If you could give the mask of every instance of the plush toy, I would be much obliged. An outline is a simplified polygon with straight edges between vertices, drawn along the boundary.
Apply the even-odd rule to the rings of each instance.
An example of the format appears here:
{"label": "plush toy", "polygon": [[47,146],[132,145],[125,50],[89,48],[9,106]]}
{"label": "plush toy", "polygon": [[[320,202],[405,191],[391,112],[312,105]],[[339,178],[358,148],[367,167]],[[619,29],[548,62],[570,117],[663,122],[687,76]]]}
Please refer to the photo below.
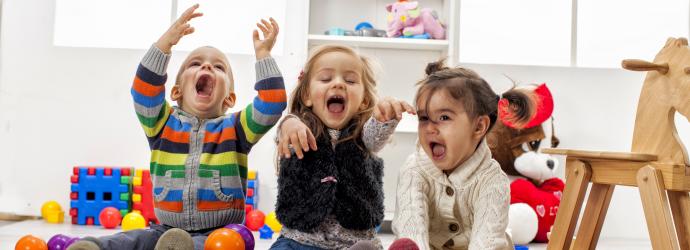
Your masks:
{"label": "plush toy", "polygon": [[[500,99],[498,107],[498,121],[487,135],[487,140],[493,156],[499,163],[502,169],[515,180],[511,183],[511,208],[509,212],[509,229],[516,244],[526,244],[533,241],[538,242],[548,242],[547,235],[554,222],[564,187],[564,183],[554,175],[558,162],[549,155],[538,153],[542,141],[546,137],[542,125],[551,115],[553,111],[553,97],[545,84],[522,87],[522,92],[529,97],[520,102],[509,96]],[[517,116],[516,112],[528,112],[524,110],[532,111],[532,115],[528,122],[519,124],[515,123],[512,117]],[[557,147],[559,142],[552,130],[551,147]],[[523,208],[525,204],[533,209],[529,210]],[[537,217],[537,226],[531,218]],[[513,208],[518,204],[522,209]],[[516,105],[526,106],[519,109]],[[537,231],[532,230],[536,225]],[[533,215],[524,213],[535,213]]]}
{"label": "plush toy", "polygon": [[388,37],[412,36],[427,33],[434,39],[445,39],[445,27],[439,20],[436,12],[428,8],[420,9],[417,1],[407,2],[409,1],[400,1],[395,3],[386,5],[386,9],[388,12],[388,29],[387,33]]}

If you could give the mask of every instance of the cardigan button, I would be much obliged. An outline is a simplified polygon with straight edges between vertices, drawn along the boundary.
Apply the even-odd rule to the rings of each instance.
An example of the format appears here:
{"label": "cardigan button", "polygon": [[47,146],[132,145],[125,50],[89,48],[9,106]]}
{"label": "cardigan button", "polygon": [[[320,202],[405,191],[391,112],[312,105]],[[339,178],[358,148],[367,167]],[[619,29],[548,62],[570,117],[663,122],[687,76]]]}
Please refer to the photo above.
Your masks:
{"label": "cardigan button", "polygon": [[454,246],[454,242],[453,239],[451,239],[447,241],[444,245],[446,247],[452,247]]}
{"label": "cardigan button", "polygon": [[446,187],[446,194],[449,196],[453,196],[454,194],[454,189],[453,191],[452,187]]}
{"label": "cardigan button", "polygon": [[458,224],[454,223],[451,223],[449,226],[449,230],[452,232],[456,232],[460,229],[459,228]]}

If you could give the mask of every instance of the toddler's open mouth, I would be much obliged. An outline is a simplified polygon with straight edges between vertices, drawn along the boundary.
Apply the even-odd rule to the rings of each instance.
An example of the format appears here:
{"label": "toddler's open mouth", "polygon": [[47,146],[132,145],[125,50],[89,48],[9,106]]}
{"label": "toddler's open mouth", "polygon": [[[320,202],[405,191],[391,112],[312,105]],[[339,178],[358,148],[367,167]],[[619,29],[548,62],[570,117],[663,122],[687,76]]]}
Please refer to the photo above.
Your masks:
{"label": "toddler's open mouth", "polygon": [[196,82],[195,88],[198,96],[203,97],[210,97],[213,92],[213,89],[215,85],[215,82],[211,74],[204,74],[200,76],[199,77]]}

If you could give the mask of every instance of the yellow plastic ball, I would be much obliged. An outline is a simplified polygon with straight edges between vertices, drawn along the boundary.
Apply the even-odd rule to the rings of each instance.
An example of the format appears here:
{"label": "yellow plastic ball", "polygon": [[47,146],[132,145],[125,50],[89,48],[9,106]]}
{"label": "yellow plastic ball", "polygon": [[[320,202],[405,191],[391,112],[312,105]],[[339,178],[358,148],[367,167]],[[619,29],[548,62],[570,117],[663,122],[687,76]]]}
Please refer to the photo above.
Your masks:
{"label": "yellow plastic ball", "polygon": [[278,220],[275,212],[271,212],[266,216],[265,223],[272,231],[277,233],[278,231],[279,233],[282,228],[282,225]]}
{"label": "yellow plastic ball", "polygon": [[146,221],[143,216],[139,213],[135,212],[129,212],[122,220],[122,230],[125,231],[133,230],[138,229],[144,229],[146,226]]}
{"label": "yellow plastic ball", "polygon": [[46,222],[53,223],[62,223],[64,220],[64,212],[59,204],[55,201],[49,201],[45,203],[44,203],[41,208],[41,215]]}

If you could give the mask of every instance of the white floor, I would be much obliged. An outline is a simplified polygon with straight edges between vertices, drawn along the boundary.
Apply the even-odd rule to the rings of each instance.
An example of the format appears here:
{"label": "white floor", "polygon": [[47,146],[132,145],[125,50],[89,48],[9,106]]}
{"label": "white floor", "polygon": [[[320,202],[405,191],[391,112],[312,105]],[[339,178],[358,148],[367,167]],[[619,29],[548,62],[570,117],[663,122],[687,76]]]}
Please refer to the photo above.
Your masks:
{"label": "white floor", "polygon": [[[41,220],[30,220],[21,222],[8,222],[0,221],[0,250],[13,249],[17,240],[25,235],[30,234],[43,239],[47,242],[51,237],[57,234],[62,234],[70,236],[100,236],[113,234],[119,232],[119,229],[104,229],[98,226],[85,226],[73,225],[68,223],[58,224],[53,224],[47,223]],[[602,239],[598,244],[597,249],[626,250],[651,249],[651,244],[648,239]],[[256,244],[255,249],[259,250],[268,249],[276,238],[276,235],[270,240],[259,239],[258,233],[255,233]],[[394,239],[393,234],[378,234],[386,248],[391,244]],[[546,249],[546,244],[530,244],[529,249],[539,250]]]}

